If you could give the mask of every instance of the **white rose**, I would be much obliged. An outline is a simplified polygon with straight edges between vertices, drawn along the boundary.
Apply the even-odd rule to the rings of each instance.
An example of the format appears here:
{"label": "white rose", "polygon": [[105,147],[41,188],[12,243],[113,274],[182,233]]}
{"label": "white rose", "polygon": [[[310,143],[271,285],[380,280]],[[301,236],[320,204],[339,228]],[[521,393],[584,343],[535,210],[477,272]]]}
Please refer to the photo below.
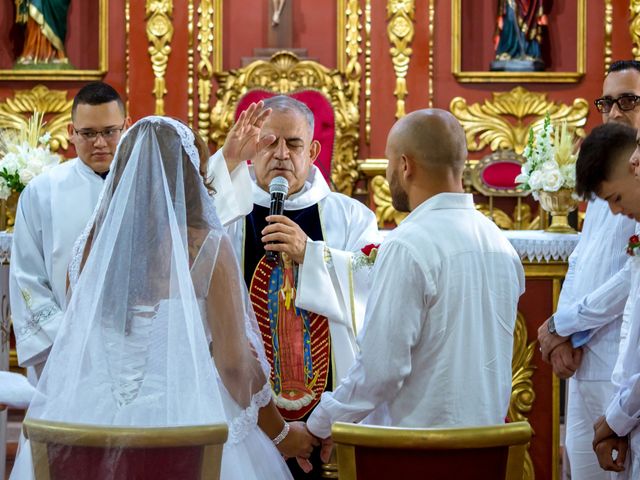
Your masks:
{"label": "white rose", "polygon": [[552,192],[558,191],[562,186],[564,181],[559,169],[552,170],[550,169],[542,172],[542,184],[543,190],[547,191]]}
{"label": "white rose", "polygon": [[529,185],[532,190],[538,190],[542,188],[542,175],[540,171],[533,171],[529,177]]}
{"label": "white rose", "polygon": [[44,145],[48,144],[51,138],[51,134],[48,132],[47,132],[39,138],[39,143]]}
{"label": "white rose", "polygon": [[20,181],[23,185],[27,185],[36,175],[34,172],[26,168],[23,168],[19,173],[19,177]]}
{"label": "white rose", "polygon": [[560,169],[561,173],[563,177],[565,186],[569,188],[574,188],[576,183],[576,175],[575,164],[569,164],[567,165],[563,165]]}
{"label": "white rose", "polygon": [[527,184],[529,181],[529,176],[523,173],[520,174],[515,177],[515,178],[514,182],[518,184]]}

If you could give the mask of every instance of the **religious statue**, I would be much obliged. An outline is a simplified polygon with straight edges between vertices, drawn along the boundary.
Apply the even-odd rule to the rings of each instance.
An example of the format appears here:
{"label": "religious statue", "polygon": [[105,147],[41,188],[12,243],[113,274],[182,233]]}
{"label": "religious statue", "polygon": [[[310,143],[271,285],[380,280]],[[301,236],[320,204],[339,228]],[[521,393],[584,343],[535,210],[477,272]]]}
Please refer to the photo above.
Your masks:
{"label": "religious statue", "polygon": [[37,65],[46,65],[57,68],[71,68],[65,53],[64,45],[66,34],[68,9],[71,0],[14,0],[16,5],[16,24],[26,24],[25,38],[23,50],[16,63],[17,68],[32,68]]}
{"label": "religious statue", "polygon": [[496,30],[494,40],[496,55],[495,59],[491,64],[490,69],[494,71],[539,71],[544,70],[541,48],[543,28],[547,25],[547,17],[544,10],[544,0],[498,0],[498,10]]}

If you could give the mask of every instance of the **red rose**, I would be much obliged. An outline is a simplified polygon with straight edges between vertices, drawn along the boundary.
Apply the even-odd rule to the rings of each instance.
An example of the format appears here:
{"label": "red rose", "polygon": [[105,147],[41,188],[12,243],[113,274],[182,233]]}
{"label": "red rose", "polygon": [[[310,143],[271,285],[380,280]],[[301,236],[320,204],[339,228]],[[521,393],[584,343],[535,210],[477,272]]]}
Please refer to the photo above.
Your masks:
{"label": "red rose", "polygon": [[637,235],[632,235],[629,240],[629,243],[631,243],[635,244],[640,243],[640,237]]}
{"label": "red rose", "polygon": [[379,248],[380,244],[369,244],[364,247],[361,250],[364,255],[369,256],[371,255],[372,250],[377,249]]}

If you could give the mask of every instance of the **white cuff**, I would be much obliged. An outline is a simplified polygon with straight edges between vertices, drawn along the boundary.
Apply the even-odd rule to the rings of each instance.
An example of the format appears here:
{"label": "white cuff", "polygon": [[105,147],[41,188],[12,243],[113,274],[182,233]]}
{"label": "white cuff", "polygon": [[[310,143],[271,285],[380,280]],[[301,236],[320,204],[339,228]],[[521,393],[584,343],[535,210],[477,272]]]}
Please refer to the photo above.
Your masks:
{"label": "white cuff", "polygon": [[619,436],[625,436],[640,423],[640,419],[628,415],[622,408],[620,404],[621,399],[619,393],[617,393],[607,408],[605,416],[607,422],[613,431]]}
{"label": "white cuff", "polygon": [[[331,436],[331,419],[329,414],[324,409],[321,401],[313,411],[306,423],[308,430],[315,436],[322,439],[325,439]],[[322,397],[326,396],[328,392],[324,392]]]}

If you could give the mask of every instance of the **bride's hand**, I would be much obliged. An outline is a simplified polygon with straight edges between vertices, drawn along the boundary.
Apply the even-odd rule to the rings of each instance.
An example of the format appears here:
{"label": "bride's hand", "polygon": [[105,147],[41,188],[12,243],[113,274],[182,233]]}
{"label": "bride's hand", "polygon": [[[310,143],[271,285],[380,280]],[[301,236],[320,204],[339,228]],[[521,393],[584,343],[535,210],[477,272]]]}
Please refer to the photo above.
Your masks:
{"label": "bride's hand", "polygon": [[277,447],[280,452],[286,457],[298,457],[299,464],[301,459],[307,459],[309,458],[314,447],[320,444],[319,440],[308,431],[304,422],[290,422],[289,425],[290,429],[287,435]]}

